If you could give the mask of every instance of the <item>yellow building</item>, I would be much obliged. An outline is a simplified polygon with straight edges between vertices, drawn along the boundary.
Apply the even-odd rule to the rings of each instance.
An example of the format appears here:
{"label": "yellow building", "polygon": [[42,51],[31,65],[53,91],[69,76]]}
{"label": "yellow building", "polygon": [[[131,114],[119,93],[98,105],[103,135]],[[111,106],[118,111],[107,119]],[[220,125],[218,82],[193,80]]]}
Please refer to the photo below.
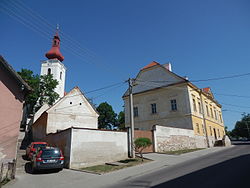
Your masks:
{"label": "yellow building", "polygon": [[[199,89],[186,78],[180,76],[172,72],[170,64],[161,65],[157,62],[153,62],[143,68],[142,68],[134,80],[134,83],[132,91],[133,95],[133,104],[135,129],[144,130],[152,130],[153,126],[157,125],[165,127],[170,127],[184,129],[193,130],[192,134],[195,136],[204,138],[209,146],[212,146],[216,140],[221,140],[225,134],[224,125],[222,115],[221,106],[215,99],[210,89],[210,88]],[[130,126],[129,99],[129,91],[127,90],[123,96],[125,107],[125,122],[126,126]]]}

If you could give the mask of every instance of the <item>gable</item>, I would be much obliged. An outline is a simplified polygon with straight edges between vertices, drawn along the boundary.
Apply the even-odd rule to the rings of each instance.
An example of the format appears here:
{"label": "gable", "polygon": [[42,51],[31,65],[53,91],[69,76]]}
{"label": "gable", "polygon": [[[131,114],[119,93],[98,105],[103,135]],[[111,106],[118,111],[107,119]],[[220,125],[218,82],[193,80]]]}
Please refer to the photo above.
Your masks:
{"label": "gable", "polygon": [[[185,81],[185,79],[181,77],[166,69],[164,66],[160,65],[155,65],[153,66],[145,68],[147,69],[144,68],[139,72],[135,80],[133,88],[133,94],[139,93],[157,88],[161,87],[165,87],[172,84],[182,82],[180,81]],[[124,95],[125,96],[129,95],[128,94],[128,90],[127,90]]]}
{"label": "gable", "polygon": [[71,114],[75,114],[75,115],[79,114],[89,116],[87,115],[93,116],[97,116],[98,118],[98,114],[93,107],[82,93],[79,88],[77,88],[77,87],[73,89],[66,95],[54,105],[46,112],[50,113],[54,113]]}

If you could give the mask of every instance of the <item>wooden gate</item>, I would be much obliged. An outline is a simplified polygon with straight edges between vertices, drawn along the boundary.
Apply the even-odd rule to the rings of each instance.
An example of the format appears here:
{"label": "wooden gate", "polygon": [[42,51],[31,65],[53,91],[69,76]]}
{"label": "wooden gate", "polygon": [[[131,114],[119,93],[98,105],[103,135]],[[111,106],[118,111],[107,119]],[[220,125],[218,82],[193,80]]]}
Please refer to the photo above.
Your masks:
{"label": "wooden gate", "polygon": [[138,138],[142,137],[149,138],[151,140],[152,144],[152,145],[148,147],[143,150],[143,153],[149,153],[154,152],[154,142],[153,135],[153,131],[136,130],[135,130],[134,135],[135,135],[135,139]]}

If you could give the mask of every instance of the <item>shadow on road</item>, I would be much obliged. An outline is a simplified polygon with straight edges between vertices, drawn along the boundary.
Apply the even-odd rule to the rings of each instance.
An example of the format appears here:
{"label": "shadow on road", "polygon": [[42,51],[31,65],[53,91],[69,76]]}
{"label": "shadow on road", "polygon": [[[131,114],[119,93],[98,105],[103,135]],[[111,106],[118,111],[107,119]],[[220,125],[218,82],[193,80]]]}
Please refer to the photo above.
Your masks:
{"label": "shadow on road", "polygon": [[232,145],[250,145],[250,142],[248,141],[234,141],[233,140]]}
{"label": "shadow on road", "polygon": [[244,155],[239,157],[228,160],[223,162],[194,172],[183,176],[155,186],[152,188],[163,188],[167,187],[176,188],[190,188],[188,187],[197,188],[211,188],[224,187],[228,188],[243,187],[249,187],[249,179],[250,155]]}

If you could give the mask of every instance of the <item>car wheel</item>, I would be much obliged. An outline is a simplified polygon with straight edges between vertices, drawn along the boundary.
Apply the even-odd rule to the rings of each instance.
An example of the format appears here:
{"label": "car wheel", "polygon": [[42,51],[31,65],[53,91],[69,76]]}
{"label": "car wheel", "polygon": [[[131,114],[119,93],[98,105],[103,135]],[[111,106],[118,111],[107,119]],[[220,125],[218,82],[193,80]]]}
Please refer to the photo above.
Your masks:
{"label": "car wheel", "polygon": [[36,171],[36,170],[33,164],[31,164],[31,172],[33,175]]}

